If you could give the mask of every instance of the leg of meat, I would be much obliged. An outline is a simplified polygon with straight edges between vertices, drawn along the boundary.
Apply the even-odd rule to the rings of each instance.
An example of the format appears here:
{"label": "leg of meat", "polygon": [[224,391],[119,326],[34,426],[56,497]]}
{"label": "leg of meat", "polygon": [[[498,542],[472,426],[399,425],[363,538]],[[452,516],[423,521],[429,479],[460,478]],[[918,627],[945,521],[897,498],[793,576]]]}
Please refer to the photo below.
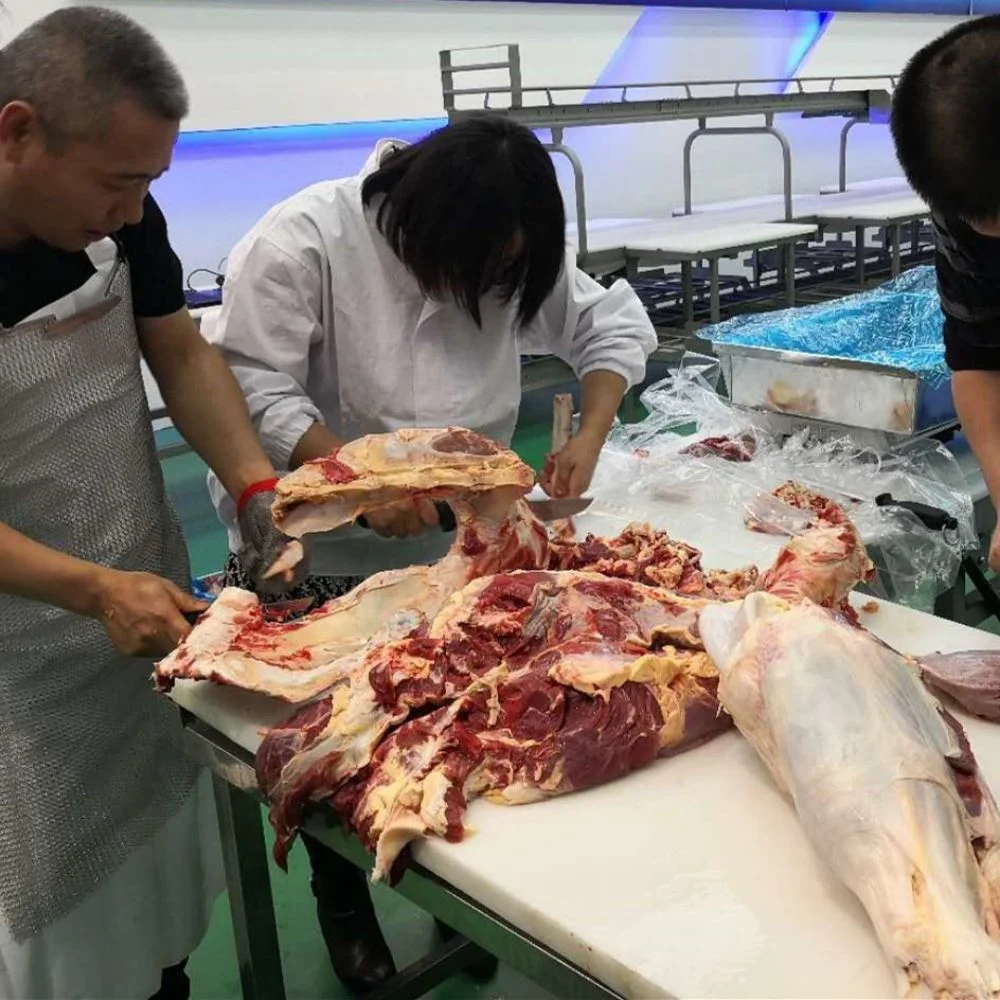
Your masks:
{"label": "leg of meat", "polygon": [[706,607],[699,620],[706,647],[721,671],[719,698],[793,802],[808,837],[833,870],[863,903],[899,980],[901,995],[923,983],[937,996],[986,998],[1000,993],[1000,951],[995,886],[997,811],[967,748],[906,660],[859,629],[845,626],[824,610],[809,604],[792,607],[768,595],[755,594],[738,607]]}

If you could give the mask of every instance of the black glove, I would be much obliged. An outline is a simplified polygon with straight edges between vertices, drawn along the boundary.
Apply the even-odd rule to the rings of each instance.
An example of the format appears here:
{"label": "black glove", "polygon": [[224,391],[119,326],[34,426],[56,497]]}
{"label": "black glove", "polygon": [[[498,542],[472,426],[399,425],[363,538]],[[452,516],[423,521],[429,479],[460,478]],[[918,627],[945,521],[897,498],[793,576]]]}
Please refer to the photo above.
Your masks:
{"label": "black glove", "polygon": [[[284,594],[301,584],[308,575],[308,549],[304,541],[292,539],[282,533],[274,523],[271,510],[276,495],[272,490],[252,495],[239,512],[238,520],[243,542],[240,558],[256,592],[268,594]],[[267,577],[268,573],[283,556],[289,561],[288,572],[279,572]],[[301,557],[295,558],[300,551]]]}

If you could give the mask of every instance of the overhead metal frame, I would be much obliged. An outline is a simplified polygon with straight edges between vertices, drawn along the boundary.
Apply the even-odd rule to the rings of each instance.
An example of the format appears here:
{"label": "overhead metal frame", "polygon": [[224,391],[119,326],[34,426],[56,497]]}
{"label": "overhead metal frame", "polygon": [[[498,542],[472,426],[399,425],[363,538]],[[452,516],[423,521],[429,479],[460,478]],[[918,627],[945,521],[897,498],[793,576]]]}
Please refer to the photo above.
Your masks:
{"label": "overhead metal frame", "polygon": [[[439,54],[443,102],[449,121],[454,122],[485,112],[500,114],[533,129],[550,129],[552,138],[545,148],[568,159],[573,171],[579,264],[585,268],[590,262],[583,161],[565,141],[565,128],[664,121],[697,120],[700,126],[686,139],[684,150],[685,214],[692,213],[691,147],[696,139],[705,135],[772,135],[781,143],[786,221],[793,221],[791,153],[787,137],[773,124],[776,113],[798,114],[804,117],[848,116],[852,122],[887,121],[890,108],[889,92],[878,87],[837,89],[844,85],[885,82],[894,87],[896,78],[890,74],[735,80],[679,81],[626,84],[524,86],[520,50],[516,43],[487,46],[442,50]],[[708,126],[708,119],[763,115],[762,126]],[[478,85],[457,86],[457,78],[471,74],[490,74],[501,79]],[[588,97],[608,95],[608,99],[558,103],[557,96],[576,93]],[[634,95],[663,89],[678,91],[678,96],[634,99]],[[708,88],[730,90],[726,95],[698,93]],[[479,106],[458,107],[474,98],[481,100]],[[748,92],[764,88],[769,92]]]}
{"label": "overhead metal frame", "polygon": [[[519,45],[513,44],[443,50],[439,53],[444,107],[451,122],[486,111],[504,115],[532,128],[583,126],[767,114],[794,113],[809,117],[847,115],[868,120],[889,115],[889,95],[883,88],[852,85],[890,80],[889,74],[648,82],[636,83],[527,86],[523,84]],[[456,77],[463,74],[502,73],[502,81],[464,87],[456,86]],[[499,57],[455,61],[459,53],[504,53]],[[651,98],[634,96],[658,90],[676,90],[677,96]],[[559,102],[556,96],[573,94],[590,96],[586,101]],[[479,106],[459,107],[459,99],[481,98]],[[731,93],[704,95],[704,89],[728,88]],[[777,92],[746,92],[763,88]],[[608,100],[594,99],[596,95],[608,95]],[[501,96],[507,103],[497,104]],[[849,89],[837,89],[847,83]]]}

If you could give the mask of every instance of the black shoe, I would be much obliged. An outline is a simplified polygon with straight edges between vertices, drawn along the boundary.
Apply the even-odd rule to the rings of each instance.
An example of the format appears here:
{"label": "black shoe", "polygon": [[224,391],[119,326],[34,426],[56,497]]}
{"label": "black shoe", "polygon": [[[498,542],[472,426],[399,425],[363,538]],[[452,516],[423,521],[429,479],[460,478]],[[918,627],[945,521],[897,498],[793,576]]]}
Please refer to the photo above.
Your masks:
{"label": "black shoe", "polygon": [[343,985],[352,993],[367,993],[396,974],[396,966],[377,919],[365,874],[349,862],[310,837],[303,836],[312,867],[312,888],[317,900],[317,911],[319,926],[335,972]]}
{"label": "black shoe", "polygon": [[355,994],[369,993],[397,973],[396,967],[390,950],[383,936],[373,910],[369,914],[361,910],[334,913],[318,903],[317,910],[319,925],[336,975],[346,989]]}
{"label": "black shoe", "polygon": [[164,969],[161,975],[160,989],[149,1000],[189,1000],[190,994],[190,982],[185,970],[187,959],[177,965]]}

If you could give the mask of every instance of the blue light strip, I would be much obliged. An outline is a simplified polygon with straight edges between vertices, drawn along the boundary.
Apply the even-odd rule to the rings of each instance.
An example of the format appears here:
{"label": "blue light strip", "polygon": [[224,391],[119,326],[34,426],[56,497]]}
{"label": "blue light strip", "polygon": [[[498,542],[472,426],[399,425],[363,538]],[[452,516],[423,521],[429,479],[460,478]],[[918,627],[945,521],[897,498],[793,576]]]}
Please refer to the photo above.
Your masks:
{"label": "blue light strip", "polygon": [[834,14],[828,11],[822,11],[814,14],[800,36],[790,50],[784,73],[785,78],[790,80],[796,76],[811,52],[823,35]]}
{"label": "blue light strip", "polygon": [[216,154],[237,148],[242,152],[271,151],[277,148],[309,148],[365,144],[370,144],[381,138],[394,138],[413,141],[446,124],[445,117],[395,120],[323,123],[300,125],[270,126],[251,128],[185,131],[179,137],[176,149],[180,155]]}

